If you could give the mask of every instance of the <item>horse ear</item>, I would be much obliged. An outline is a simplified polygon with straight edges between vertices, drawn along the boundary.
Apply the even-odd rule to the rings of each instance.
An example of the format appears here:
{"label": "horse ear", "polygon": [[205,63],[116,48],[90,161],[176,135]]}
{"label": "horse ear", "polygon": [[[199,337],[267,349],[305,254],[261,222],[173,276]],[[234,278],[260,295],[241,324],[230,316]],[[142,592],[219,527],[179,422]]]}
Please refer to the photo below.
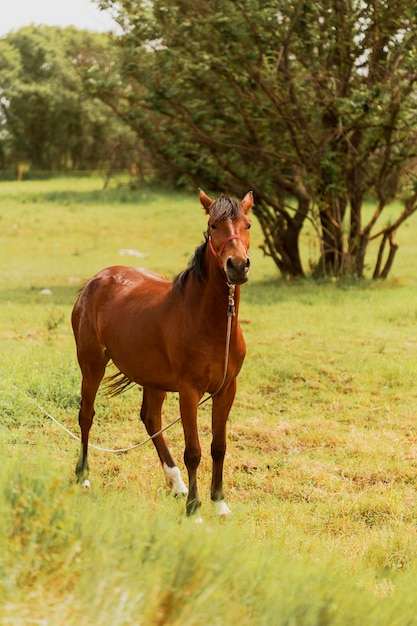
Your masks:
{"label": "horse ear", "polygon": [[203,190],[199,188],[199,195],[200,201],[202,205],[206,212],[207,213],[209,213],[210,206],[212,205],[212,200],[207,196]]}
{"label": "horse ear", "polygon": [[241,202],[241,206],[246,215],[249,212],[253,205],[254,204],[253,193],[252,191],[249,191],[244,197]]}

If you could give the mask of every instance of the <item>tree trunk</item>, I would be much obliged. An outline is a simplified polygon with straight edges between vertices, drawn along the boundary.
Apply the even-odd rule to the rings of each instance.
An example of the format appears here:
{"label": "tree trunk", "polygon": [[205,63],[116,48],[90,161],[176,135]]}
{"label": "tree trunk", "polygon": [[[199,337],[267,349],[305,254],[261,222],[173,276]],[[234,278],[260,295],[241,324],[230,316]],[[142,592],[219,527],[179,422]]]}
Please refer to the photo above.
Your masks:
{"label": "tree trunk", "polygon": [[369,233],[367,229],[362,233],[362,208],[363,198],[361,192],[356,189],[359,187],[355,178],[351,181],[353,189],[350,194],[350,223],[348,249],[349,263],[358,278],[362,278],[365,265],[365,259],[369,237]]}
{"label": "tree trunk", "polygon": [[[389,231],[384,234],[381,242],[378,254],[378,256],[373,275],[373,279],[385,279],[388,275],[391,268],[393,264],[396,253],[398,249],[398,245],[395,239],[395,231]],[[385,249],[387,242],[389,243],[389,251],[387,259],[385,263],[382,268],[383,261],[383,257]]]}
{"label": "tree trunk", "polygon": [[271,257],[275,263],[283,277],[288,277],[295,278],[304,276],[299,247],[299,237],[302,225],[295,219],[285,212],[275,212],[261,202],[257,205],[255,213],[260,223],[264,237],[264,243],[261,247],[265,255]]}
{"label": "tree trunk", "polygon": [[342,224],[346,210],[347,204],[347,200],[331,193],[324,196],[320,212],[321,236],[321,244],[322,254],[317,267],[317,273],[327,275],[336,276],[340,276],[346,268],[345,265],[346,256],[344,252],[342,230]]}
{"label": "tree trunk", "polygon": [[321,212],[320,216],[322,235],[322,255],[318,265],[319,271],[321,270],[325,275],[338,276],[341,272],[344,264],[343,261],[343,244],[340,227],[330,218],[327,212]]}

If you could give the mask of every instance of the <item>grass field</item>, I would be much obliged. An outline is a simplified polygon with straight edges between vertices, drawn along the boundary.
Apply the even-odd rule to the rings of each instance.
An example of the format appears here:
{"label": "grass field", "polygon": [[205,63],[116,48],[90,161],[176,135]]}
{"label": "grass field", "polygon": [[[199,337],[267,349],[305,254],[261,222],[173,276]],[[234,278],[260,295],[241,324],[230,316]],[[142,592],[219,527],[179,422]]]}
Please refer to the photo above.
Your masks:
{"label": "grass field", "polygon": [[[91,492],[81,494],[72,481],[79,445],[49,419],[46,411],[76,433],[80,378],[70,326],[70,314],[78,289],[95,271],[112,264],[145,265],[171,278],[183,269],[201,237],[207,221],[196,196],[145,189],[135,192],[123,187],[102,191],[100,178],[0,184],[0,427],[3,464],[0,480],[0,618],[2,624],[102,626],[135,625],[342,625],[401,626],[417,624],[415,611],[417,570],[417,433],[416,424],[417,388],[416,339],[417,299],[416,219],[398,231],[399,252],[390,278],[384,283],[346,281],[341,283],[300,281],[294,285],[281,280],[271,261],[262,256],[260,229],[253,224],[251,279],[243,288],[240,315],[248,350],[229,424],[224,488],[233,513],[224,524],[213,517],[209,500],[210,465],[210,413],[207,404],[199,411],[203,458],[199,472],[203,525],[184,518],[184,502],[170,499],[153,445],[120,456],[90,450]],[[146,436],[138,417],[140,395],[133,389],[115,400],[100,396],[91,438],[95,444],[112,448],[129,446]],[[179,425],[166,435],[178,464],[182,470],[183,438]],[[174,394],[166,401],[165,422],[178,416],[178,401]],[[304,247],[306,262],[312,245],[306,232]],[[141,257],[125,254],[134,249]]]}

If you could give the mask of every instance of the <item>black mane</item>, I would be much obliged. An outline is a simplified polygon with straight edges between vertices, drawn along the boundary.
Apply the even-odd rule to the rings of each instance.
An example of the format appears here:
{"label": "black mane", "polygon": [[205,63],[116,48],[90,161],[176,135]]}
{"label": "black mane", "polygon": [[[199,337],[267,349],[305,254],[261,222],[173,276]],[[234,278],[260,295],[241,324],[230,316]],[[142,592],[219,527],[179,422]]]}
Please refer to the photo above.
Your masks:
{"label": "black mane", "polygon": [[242,213],[242,209],[241,205],[239,201],[226,195],[222,195],[214,201],[210,207],[209,211],[210,219],[213,221],[224,221],[228,219],[238,219]]}
{"label": "black mane", "polygon": [[181,291],[183,291],[184,285],[188,276],[192,271],[200,282],[204,282],[203,260],[207,244],[207,236],[205,233],[205,241],[197,247],[186,269],[184,270],[174,279],[173,284],[174,288],[177,287]]}

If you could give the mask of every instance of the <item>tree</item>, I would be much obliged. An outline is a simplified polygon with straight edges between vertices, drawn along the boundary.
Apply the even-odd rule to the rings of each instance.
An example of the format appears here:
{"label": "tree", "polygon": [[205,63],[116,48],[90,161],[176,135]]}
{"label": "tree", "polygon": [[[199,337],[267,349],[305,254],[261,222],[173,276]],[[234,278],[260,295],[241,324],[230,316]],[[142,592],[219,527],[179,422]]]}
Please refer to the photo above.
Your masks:
{"label": "tree", "polygon": [[1,83],[4,87],[0,87],[0,167],[6,167],[6,159],[7,161],[6,151],[4,145],[7,139],[7,121],[6,117],[3,113],[3,107],[7,105],[7,100],[5,97],[4,85],[8,84],[12,84],[17,80],[21,70],[20,63],[20,54],[12,46],[5,41],[0,41],[0,59],[1,75],[2,79]]}
{"label": "tree", "polygon": [[[316,271],[338,276],[347,271],[363,277],[369,241],[380,240],[379,258],[372,274],[376,278],[388,276],[397,248],[395,234],[401,224],[417,209],[415,171],[417,115],[415,82],[417,77],[416,10],[414,0],[240,0],[236,2],[169,0],[142,1],[122,0],[101,0],[100,7],[119,9],[119,21],[127,33],[121,38],[122,72],[118,77],[104,77],[97,66],[88,76],[96,94],[124,119],[153,152],[155,160],[180,183],[184,180],[237,194],[248,186],[255,191],[257,217],[264,233],[264,252],[271,256],[284,276],[304,275],[299,248],[300,232],[308,220],[317,228],[321,254]],[[403,209],[392,223],[380,226],[383,210],[395,197],[403,200]],[[377,207],[370,219],[363,211],[364,200],[371,195],[377,199]]]}
{"label": "tree", "polygon": [[1,145],[11,162],[28,161],[35,169],[48,170],[59,170],[63,168],[92,169],[111,162],[117,157],[120,164],[122,151],[117,149],[123,145],[126,158],[122,165],[127,167],[134,158],[134,148],[136,140],[130,130],[98,100],[94,100],[85,91],[82,80],[76,70],[87,59],[99,59],[110,64],[112,44],[105,35],[79,31],[71,27],[65,29],[44,26],[23,28],[6,36],[0,43],[0,118],[2,126]]}

